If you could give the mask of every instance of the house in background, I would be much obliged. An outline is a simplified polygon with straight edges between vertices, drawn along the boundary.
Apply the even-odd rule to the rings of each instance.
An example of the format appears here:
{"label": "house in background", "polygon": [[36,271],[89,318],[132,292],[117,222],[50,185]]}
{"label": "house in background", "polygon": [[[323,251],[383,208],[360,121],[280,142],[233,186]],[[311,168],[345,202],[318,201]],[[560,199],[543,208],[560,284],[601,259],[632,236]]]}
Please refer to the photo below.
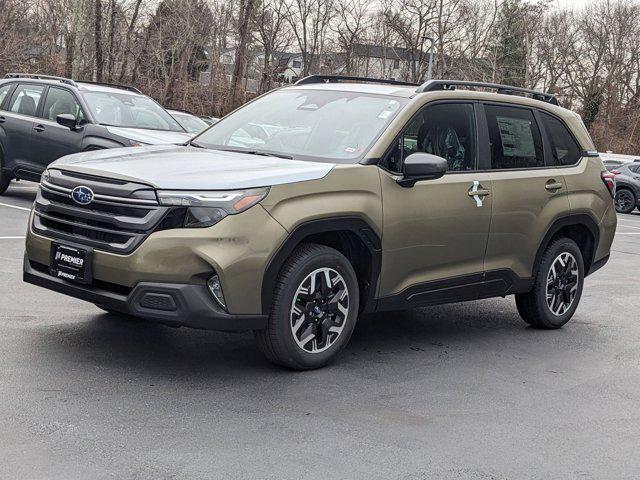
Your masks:
{"label": "house in background", "polygon": [[351,74],[357,76],[395,80],[410,81],[412,77],[413,66],[420,57],[420,52],[413,52],[409,49],[401,47],[394,47],[356,43],[353,46],[351,57]]}
{"label": "house in background", "polygon": [[[362,44],[358,43],[353,46],[350,71],[346,73],[345,58],[345,53],[339,52],[331,52],[309,55],[309,74],[346,74],[357,76],[409,81],[412,77],[413,64],[417,61],[419,55],[412,55],[410,50],[405,48]],[[302,53],[277,51],[272,54],[269,74],[273,80],[272,86],[294,83],[303,76],[304,66],[304,59]],[[255,93],[259,90],[264,67],[264,52],[259,49],[250,49],[248,53],[247,67],[245,73],[244,83],[247,92]],[[218,63],[220,71],[230,83],[235,64],[236,48],[225,48],[220,54]],[[200,73],[200,83],[207,85],[211,82],[211,73],[208,69]]]}

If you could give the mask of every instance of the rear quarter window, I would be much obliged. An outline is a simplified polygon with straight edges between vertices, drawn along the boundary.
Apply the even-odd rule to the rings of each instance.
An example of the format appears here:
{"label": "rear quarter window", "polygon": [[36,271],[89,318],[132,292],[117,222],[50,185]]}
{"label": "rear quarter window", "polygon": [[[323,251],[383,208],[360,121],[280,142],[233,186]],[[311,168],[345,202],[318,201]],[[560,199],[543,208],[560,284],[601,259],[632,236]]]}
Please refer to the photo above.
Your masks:
{"label": "rear quarter window", "polygon": [[581,159],[581,152],[580,148],[567,128],[560,120],[546,113],[541,112],[544,125],[550,143],[552,154],[552,165],[559,166],[574,165]]}

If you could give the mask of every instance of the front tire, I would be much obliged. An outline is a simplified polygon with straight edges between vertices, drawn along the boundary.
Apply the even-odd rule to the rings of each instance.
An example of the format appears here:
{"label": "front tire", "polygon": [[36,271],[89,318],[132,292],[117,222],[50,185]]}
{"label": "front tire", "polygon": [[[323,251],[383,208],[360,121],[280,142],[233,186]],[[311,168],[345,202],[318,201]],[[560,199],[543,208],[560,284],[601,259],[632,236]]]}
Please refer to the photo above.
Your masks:
{"label": "front tire", "polygon": [[0,195],[4,194],[8,188],[12,179],[12,178],[4,168],[4,159],[0,150]]}
{"label": "front tire", "polygon": [[298,370],[307,370],[321,367],[332,361],[347,344],[356,324],[359,307],[359,294],[357,277],[352,266],[346,257],[336,250],[323,245],[303,244],[296,249],[282,267],[277,280],[267,328],[254,333],[259,349],[272,363]]}
{"label": "front tire", "polygon": [[621,189],[616,192],[614,201],[615,205],[615,208],[618,213],[622,213],[627,214],[632,212],[636,207],[636,202],[635,195],[630,190],[626,189]]}
{"label": "front tire", "polygon": [[569,238],[560,238],[550,244],[542,257],[534,283],[533,289],[527,293],[516,295],[516,305],[519,313],[525,322],[534,327],[546,329],[559,329],[571,319],[577,308],[581,297],[584,280],[584,266],[582,254],[577,244]]}

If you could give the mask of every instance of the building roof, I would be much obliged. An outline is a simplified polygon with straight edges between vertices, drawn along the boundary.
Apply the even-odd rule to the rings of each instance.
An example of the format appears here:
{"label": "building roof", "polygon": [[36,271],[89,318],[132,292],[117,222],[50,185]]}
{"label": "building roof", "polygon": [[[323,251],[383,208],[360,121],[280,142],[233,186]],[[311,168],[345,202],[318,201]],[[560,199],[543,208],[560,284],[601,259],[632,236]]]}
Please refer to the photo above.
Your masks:
{"label": "building roof", "polygon": [[[375,58],[384,58],[394,60],[412,60],[412,50],[402,47],[374,45],[355,43],[353,46],[353,54],[357,56]],[[421,52],[415,51],[414,52],[413,58],[419,58]]]}

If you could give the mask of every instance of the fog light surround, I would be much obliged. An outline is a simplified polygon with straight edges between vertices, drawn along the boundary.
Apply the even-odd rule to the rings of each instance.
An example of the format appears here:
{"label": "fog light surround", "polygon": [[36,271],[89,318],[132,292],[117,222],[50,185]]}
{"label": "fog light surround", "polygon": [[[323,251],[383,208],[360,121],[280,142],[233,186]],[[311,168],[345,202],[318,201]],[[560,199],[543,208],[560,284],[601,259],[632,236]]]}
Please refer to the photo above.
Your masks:
{"label": "fog light surround", "polygon": [[226,304],[219,277],[218,275],[213,275],[207,282],[207,286],[210,292],[218,304],[226,311]]}

